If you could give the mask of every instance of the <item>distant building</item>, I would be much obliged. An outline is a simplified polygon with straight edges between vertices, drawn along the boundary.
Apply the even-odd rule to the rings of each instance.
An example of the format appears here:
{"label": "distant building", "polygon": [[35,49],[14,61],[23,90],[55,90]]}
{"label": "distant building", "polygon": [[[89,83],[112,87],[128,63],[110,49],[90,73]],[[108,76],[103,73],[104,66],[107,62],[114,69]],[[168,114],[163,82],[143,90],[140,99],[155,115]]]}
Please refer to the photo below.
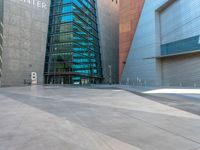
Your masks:
{"label": "distant building", "polygon": [[[119,83],[119,68],[118,70],[119,62],[119,4],[119,0],[96,0],[97,4],[98,18],[99,31],[100,43],[100,51],[101,49],[103,76],[104,78],[103,83],[108,83],[110,82],[115,83]],[[125,0],[120,0],[122,1],[124,1]]]}
{"label": "distant building", "polygon": [[[200,86],[200,14],[200,0],[194,0],[190,1],[186,0],[143,0],[132,0],[124,0],[120,5],[120,78],[120,82],[124,84],[154,86],[161,86],[159,85],[168,86]],[[129,18],[133,18],[131,22]],[[131,13],[135,14],[130,16]]]}
{"label": "distant building", "polygon": [[50,21],[47,50],[46,56],[45,71],[45,83],[60,84],[74,84],[97,83],[101,83],[118,82],[118,9],[119,5],[117,1],[100,0],[96,1],[95,0],[85,1],[77,0],[73,1],[69,0],[64,1],[60,0],[52,1],[51,6]]}
{"label": "distant building", "polygon": [[38,80],[38,84],[48,83],[49,84],[75,84],[98,83],[118,83],[118,58],[119,52],[118,43],[118,16],[119,0],[113,0],[51,0],[0,0],[0,22],[2,22],[2,26],[0,26],[0,50],[1,86],[8,86],[30,84],[31,74],[33,72],[37,73]]}
{"label": "distant building", "polygon": [[48,40],[45,68],[45,77],[46,83],[61,84],[59,83],[68,84],[100,83],[103,78],[102,74],[101,59],[98,31],[96,11],[96,6],[95,1],[75,1],[65,0],[67,1],[60,0],[56,0],[51,3]]}

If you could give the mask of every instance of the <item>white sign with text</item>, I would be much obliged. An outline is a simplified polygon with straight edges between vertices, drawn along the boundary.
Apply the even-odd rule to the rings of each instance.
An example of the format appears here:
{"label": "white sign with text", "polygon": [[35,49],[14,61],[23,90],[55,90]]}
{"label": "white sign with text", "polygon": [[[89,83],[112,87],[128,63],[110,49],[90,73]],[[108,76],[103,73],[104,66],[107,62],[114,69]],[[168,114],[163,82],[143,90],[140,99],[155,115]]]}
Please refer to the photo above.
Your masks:
{"label": "white sign with text", "polygon": [[42,9],[47,9],[47,3],[40,0],[20,0],[18,1],[23,2],[31,5]]}
{"label": "white sign with text", "polygon": [[37,83],[37,73],[36,72],[32,72],[31,75],[31,82],[32,80],[31,84],[33,85],[36,85]]}

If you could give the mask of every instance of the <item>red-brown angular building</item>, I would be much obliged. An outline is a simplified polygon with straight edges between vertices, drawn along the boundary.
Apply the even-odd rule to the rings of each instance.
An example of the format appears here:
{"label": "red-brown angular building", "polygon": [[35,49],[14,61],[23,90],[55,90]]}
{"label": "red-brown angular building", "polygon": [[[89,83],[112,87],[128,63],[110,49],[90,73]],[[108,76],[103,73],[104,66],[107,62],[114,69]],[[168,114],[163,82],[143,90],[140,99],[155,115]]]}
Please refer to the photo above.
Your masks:
{"label": "red-brown angular building", "polygon": [[121,77],[126,61],[131,45],[137,26],[142,9],[143,8],[144,0],[122,0],[124,1],[120,1],[120,6],[119,11],[120,15],[119,23],[120,21],[119,29],[120,27],[119,36],[119,79],[121,79]]}

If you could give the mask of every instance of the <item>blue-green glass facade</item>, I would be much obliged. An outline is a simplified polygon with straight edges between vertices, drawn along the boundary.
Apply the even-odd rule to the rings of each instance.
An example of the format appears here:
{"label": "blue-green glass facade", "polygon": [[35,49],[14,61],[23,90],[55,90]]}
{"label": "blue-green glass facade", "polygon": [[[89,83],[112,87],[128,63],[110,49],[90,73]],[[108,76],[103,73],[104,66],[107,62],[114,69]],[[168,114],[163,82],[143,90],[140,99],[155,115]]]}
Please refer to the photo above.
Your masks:
{"label": "blue-green glass facade", "polygon": [[200,37],[199,35],[197,36],[191,37],[184,39],[180,40],[165,44],[161,45],[161,56],[172,55],[176,55],[182,53],[188,53],[194,51],[199,51],[200,49]]}
{"label": "blue-green glass facade", "polygon": [[51,3],[49,25],[48,40],[45,63],[45,83],[60,84],[60,83],[67,84],[76,84],[93,83],[97,83],[101,82],[102,74],[100,50],[98,32],[96,12],[96,4],[95,0],[52,0]]}

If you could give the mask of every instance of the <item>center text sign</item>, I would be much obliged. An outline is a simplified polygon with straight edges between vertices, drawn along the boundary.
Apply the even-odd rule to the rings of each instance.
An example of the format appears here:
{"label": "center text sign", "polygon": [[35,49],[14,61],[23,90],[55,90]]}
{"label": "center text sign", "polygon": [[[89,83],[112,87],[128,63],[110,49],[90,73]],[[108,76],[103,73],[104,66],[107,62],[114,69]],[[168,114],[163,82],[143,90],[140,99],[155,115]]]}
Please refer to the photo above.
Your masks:
{"label": "center text sign", "polygon": [[20,1],[31,5],[39,8],[46,9],[47,9],[47,3],[44,2],[40,0],[18,0]]}

